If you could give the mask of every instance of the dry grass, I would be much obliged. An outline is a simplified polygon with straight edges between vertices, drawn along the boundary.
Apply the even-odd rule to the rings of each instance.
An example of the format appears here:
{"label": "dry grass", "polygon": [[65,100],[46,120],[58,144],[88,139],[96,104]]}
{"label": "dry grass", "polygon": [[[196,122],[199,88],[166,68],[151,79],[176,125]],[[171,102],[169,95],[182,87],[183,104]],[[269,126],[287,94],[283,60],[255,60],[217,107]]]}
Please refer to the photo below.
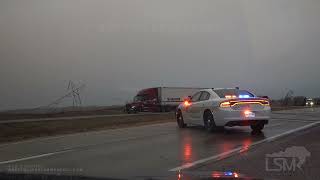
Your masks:
{"label": "dry grass", "polygon": [[285,110],[298,109],[311,108],[313,107],[299,106],[273,106],[271,107],[272,111],[280,111]]}
{"label": "dry grass", "polygon": [[102,109],[86,110],[82,110],[67,111],[57,112],[37,113],[30,113],[32,112],[26,113],[27,112],[20,113],[4,112],[0,112],[0,120],[6,120],[25,119],[29,119],[48,118],[64,117],[81,116],[100,115],[107,115],[120,114],[124,114],[123,109],[119,108],[115,109],[107,108],[100,108]]}
{"label": "dry grass", "polygon": [[174,122],[174,114],[149,115],[126,117],[114,117],[100,118],[84,119],[64,120],[50,121],[26,122],[18,123],[0,124],[0,143],[7,142],[18,141],[38,137],[49,136],[61,134],[67,134],[79,132],[94,131],[98,130],[113,129],[134,126],[139,126],[149,124],[168,122]]}

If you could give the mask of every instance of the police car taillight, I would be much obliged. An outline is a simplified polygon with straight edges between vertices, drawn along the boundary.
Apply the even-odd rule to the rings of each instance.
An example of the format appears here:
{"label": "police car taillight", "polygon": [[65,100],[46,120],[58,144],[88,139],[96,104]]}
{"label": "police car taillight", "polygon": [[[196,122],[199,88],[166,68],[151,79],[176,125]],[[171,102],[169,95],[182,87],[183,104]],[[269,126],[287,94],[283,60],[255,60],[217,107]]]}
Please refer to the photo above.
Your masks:
{"label": "police car taillight", "polygon": [[184,101],[184,106],[186,107],[191,105],[192,104],[188,101]]}
{"label": "police car taillight", "polygon": [[228,99],[237,98],[237,96],[233,95],[226,95],[225,98]]}
{"label": "police car taillight", "polygon": [[220,103],[220,107],[226,108],[227,107],[231,107],[231,103],[229,101],[225,101],[225,102]]}
{"label": "police car taillight", "polygon": [[236,105],[247,104],[260,104],[264,106],[270,106],[270,104],[268,100],[263,100],[259,99],[261,100],[232,100],[224,101],[220,103],[220,107],[227,108],[227,107],[231,107]]}
{"label": "police car taillight", "polygon": [[263,100],[265,101],[261,101],[261,104],[265,106],[270,106],[270,102],[267,100]]}

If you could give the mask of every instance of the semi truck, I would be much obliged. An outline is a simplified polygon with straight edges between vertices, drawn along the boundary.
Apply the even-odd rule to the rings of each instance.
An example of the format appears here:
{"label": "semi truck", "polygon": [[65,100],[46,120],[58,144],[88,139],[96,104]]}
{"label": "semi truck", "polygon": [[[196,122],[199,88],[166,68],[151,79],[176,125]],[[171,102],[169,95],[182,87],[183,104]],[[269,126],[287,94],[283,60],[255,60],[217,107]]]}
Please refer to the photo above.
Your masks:
{"label": "semi truck", "polygon": [[313,99],[311,98],[307,98],[305,104],[307,106],[314,106],[315,104]]}
{"label": "semi truck", "polygon": [[203,88],[181,87],[156,87],[152,88],[149,88],[140,90],[133,99],[133,101],[129,103],[126,103],[125,107],[125,111],[128,113],[147,112],[168,112],[173,110],[184,100],[190,96],[195,92]]}

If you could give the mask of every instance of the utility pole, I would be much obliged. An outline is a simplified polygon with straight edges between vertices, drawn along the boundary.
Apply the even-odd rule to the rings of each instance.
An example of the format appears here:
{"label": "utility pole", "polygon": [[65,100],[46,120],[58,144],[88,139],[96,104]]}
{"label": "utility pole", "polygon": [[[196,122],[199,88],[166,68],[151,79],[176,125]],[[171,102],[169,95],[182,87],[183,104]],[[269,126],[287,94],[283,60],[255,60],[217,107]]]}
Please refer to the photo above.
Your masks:
{"label": "utility pole", "polygon": [[33,109],[33,110],[37,110],[45,108],[46,109],[48,108],[52,110],[56,108],[59,104],[63,103],[66,99],[70,99],[71,96],[72,100],[72,103],[73,107],[77,107],[82,105],[82,101],[81,99],[80,92],[85,86],[85,84],[80,83],[76,85],[73,81],[70,80],[68,84],[68,89],[67,87],[68,92],[64,95],[57,99],[45,106],[41,106]]}
{"label": "utility pole", "polygon": [[71,93],[70,96],[72,96],[73,107],[76,107],[81,106],[82,103],[79,88],[77,88],[74,82],[70,80],[68,86],[68,91],[72,92]]}
{"label": "utility pole", "polygon": [[291,102],[293,97],[294,92],[292,90],[288,90],[288,91],[283,99],[283,103],[282,101],[283,105],[290,105]]}

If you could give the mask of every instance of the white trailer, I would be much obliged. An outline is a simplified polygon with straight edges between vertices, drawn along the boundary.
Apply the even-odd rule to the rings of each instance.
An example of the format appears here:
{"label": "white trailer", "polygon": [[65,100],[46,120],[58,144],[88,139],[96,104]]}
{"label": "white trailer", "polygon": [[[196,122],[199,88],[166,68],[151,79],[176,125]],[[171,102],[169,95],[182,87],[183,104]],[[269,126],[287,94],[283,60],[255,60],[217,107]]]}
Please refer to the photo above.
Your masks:
{"label": "white trailer", "polygon": [[159,87],[158,90],[158,97],[162,106],[178,106],[183,100],[189,96],[193,95],[195,92],[205,88],[196,88],[178,87]]}
{"label": "white trailer", "polygon": [[193,95],[195,92],[204,88],[182,87],[156,87],[152,88],[149,88],[140,90],[134,98],[133,102],[131,103],[126,104],[125,109],[128,112],[137,112],[142,111],[153,112],[157,112],[161,111],[161,112],[173,110],[186,98],[189,96]]}

